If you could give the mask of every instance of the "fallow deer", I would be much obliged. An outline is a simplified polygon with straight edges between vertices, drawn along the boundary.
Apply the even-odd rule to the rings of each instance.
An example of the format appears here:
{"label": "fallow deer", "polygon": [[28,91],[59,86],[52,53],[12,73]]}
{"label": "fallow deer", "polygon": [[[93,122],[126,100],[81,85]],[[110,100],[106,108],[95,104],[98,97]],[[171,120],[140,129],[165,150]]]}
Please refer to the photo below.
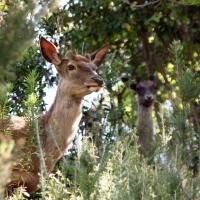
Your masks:
{"label": "fallow deer", "polygon": [[[103,80],[97,73],[97,68],[103,61],[108,49],[108,45],[105,45],[94,53],[84,56],[76,54],[71,51],[67,52],[65,56],[62,59],[55,45],[44,38],[40,36],[40,42],[41,52],[44,58],[55,66],[59,75],[59,81],[55,99],[51,107],[40,119],[40,128],[39,130],[41,147],[44,157],[44,162],[47,174],[52,171],[58,159],[62,157],[66,149],[74,138],[82,115],[82,101],[83,97],[93,92],[99,91],[103,85]],[[39,174],[41,169],[40,166],[40,159],[38,153],[37,147],[31,143],[30,135],[34,135],[29,127],[30,123],[25,117],[19,117],[11,117],[9,126],[11,130],[12,136],[16,143],[16,148],[15,152],[17,156],[16,164],[13,167],[9,183],[7,188],[10,190],[16,187],[23,186],[25,187],[27,192],[31,193],[37,190],[38,184],[40,179]]]}
{"label": "fallow deer", "polygon": [[153,127],[152,110],[155,101],[156,89],[157,87],[156,78],[154,75],[150,75],[149,80],[143,80],[139,77],[136,78],[136,82],[132,83],[131,86],[132,89],[135,90],[138,96],[138,117],[139,117],[138,121],[137,132],[139,136],[139,143],[141,146],[141,151],[146,155],[151,151],[152,147],[153,137],[154,131]]}

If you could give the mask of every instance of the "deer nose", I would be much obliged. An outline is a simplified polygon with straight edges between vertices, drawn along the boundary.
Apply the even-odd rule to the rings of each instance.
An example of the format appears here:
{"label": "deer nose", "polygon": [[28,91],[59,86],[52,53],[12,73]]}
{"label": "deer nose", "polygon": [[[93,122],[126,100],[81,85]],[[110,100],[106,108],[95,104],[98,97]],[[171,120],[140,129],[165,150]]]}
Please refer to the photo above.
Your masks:
{"label": "deer nose", "polygon": [[153,100],[153,96],[151,95],[146,95],[145,98],[145,100]]}
{"label": "deer nose", "polygon": [[100,86],[104,85],[102,84],[104,83],[102,78],[98,77],[93,77],[92,79]]}

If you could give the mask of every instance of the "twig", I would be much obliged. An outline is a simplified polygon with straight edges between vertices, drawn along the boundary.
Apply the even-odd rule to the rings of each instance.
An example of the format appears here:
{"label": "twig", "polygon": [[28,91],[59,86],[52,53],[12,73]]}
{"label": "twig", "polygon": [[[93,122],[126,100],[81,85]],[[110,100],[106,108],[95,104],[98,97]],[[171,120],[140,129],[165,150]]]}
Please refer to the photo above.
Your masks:
{"label": "twig", "polygon": [[[171,3],[174,3],[176,7],[177,6],[200,6],[200,3],[190,3],[178,2],[171,0],[165,0],[167,3],[167,1]],[[154,0],[156,1],[147,2],[149,3],[139,4],[137,5],[136,3],[135,7],[137,9],[139,9],[149,6],[159,3],[163,1],[164,3],[164,0]],[[130,0],[123,0],[123,2],[129,5],[132,4],[128,1]]]}
{"label": "twig", "polygon": [[198,3],[188,3],[180,2],[176,2],[177,5],[184,6],[200,6],[200,2]]}
{"label": "twig", "polygon": [[[137,5],[136,3],[135,8],[138,9],[143,8],[148,6],[153,5],[162,1],[163,0],[154,0],[156,1],[151,1],[151,2]],[[124,3],[129,5],[132,4],[128,1],[130,0],[123,0]]]}
{"label": "twig", "polygon": [[148,6],[153,5],[157,3],[163,1],[161,0],[157,0],[155,1],[154,1],[147,3],[134,6],[137,8],[143,8]]}

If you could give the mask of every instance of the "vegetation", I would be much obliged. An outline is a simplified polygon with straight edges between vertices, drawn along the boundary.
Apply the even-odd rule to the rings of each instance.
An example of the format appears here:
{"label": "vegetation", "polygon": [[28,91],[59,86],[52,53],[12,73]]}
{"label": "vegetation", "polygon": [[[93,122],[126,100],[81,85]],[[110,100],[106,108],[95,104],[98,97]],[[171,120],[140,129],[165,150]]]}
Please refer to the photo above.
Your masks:
{"label": "vegetation", "polygon": [[[42,34],[56,43],[60,47],[62,54],[69,48],[81,53],[93,51],[108,42],[111,46],[105,64],[99,70],[105,82],[105,89],[95,97],[93,102],[84,101],[83,116],[76,139],[64,158],[59,161],[55,170],[46,180],[41,177],[41,189],[30,198],[39,199],[75,199],[88,200],[99,199],[108,200],[112,199],[143,200],[200,199],[199,155],[200,151],[200,34],[200,4],[199,0],[163,1],[99,0],[95,1],[83,0],[76,1],[70,0],[62,7],[52,10],[51,5],[55,5],[55,1],[42,1],[36,4],[32,1],[19,0],[11,1],[0,1],[0,48],[0,76],[1,92],[0,99],[1,119],[14,114],[32,116],[34,120],[38,114],[45,110],[45,103],[43,99],[45,95],[44,88],[55,85],[56,77],[49,65],[46,65],[40,54],[37,43],[39,34]],[[144,78],[155,72],[158,78],[157,102],[154,107],[155,149],[146,157],[140,153],[136,128],[138,116],[136,94],[128,87],[138,74]],[[0,130],[2,137],[0,137],[0,194],[3,195],[4,186],[9,176],[14,144],[6,142],[10,134],[4,123],[0,123]],[[18,189],[13,196],[7,199],[25,199],[22,193],[23,189]],[[43,5],[48,12],[44,13]]]}

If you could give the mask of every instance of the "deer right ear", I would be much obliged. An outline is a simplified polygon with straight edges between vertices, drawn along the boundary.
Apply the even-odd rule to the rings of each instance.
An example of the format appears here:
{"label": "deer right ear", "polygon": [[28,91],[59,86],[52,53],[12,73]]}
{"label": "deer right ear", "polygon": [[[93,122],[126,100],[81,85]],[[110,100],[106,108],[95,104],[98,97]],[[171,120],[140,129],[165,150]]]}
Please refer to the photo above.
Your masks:
{"label": "deer right ear", "polygon": [[136,83],[138,83],[143,79],[139,76],[135,76],[137,77],[135,79]]}
{"label": "deer right ear", "polygon": [[60,58],[58,50],[56,46],[52,43],[47,40],[43,37],[40,37],[40,44],[41,52],[44,58],[49,62],[55,65],[59,65],[61,62],[61,58]]}
{"label": "deer right ear", "polygon": [[156,76],[153,74],[149,76],[149,80],[154,81],[152,82],[156,82]]}
{"label": "deer right ear", "polygon": [[101,64],[103,61],[108,50],[109,46],[110,45],[106,44],[98,50],[92,53],[87,55],[93,62],[95,64],[98,66],[101,65]]}

